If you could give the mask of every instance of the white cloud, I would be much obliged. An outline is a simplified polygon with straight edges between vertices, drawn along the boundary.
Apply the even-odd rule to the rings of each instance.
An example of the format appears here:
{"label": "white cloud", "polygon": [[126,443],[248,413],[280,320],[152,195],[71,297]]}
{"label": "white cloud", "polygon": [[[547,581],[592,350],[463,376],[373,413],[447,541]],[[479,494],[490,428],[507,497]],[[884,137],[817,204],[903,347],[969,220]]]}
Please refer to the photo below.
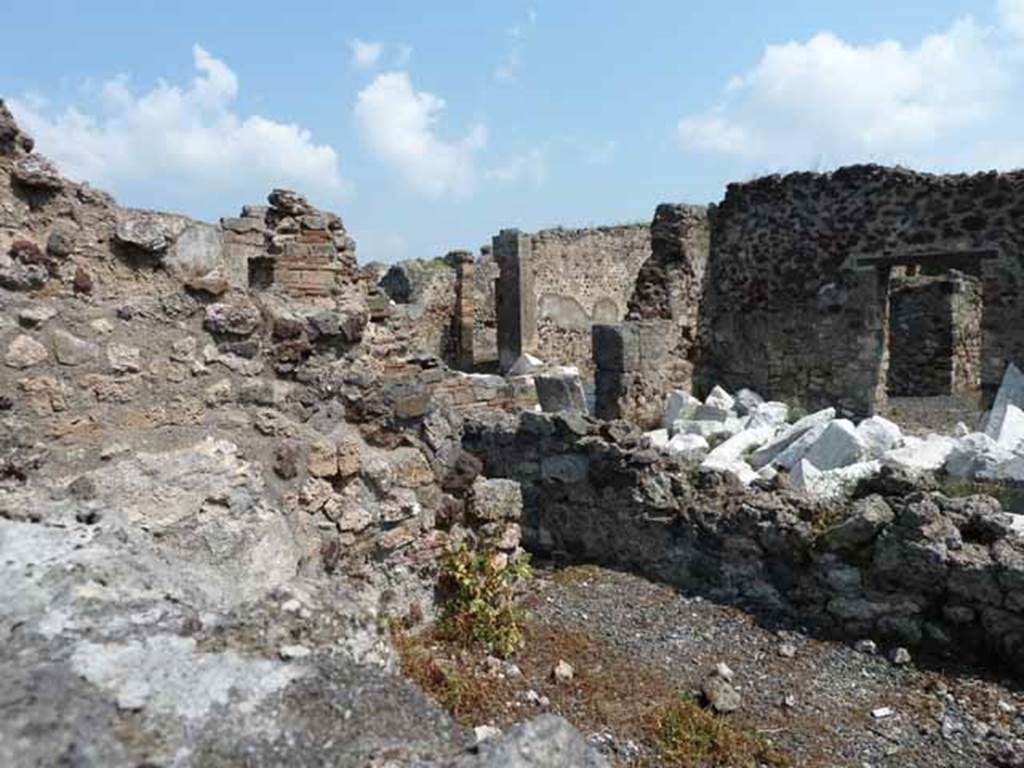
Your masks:
{"label": "white cloud", "polygon": [[408,185],[427,197],[464,196],[472,191],[476,180],[475,153],[486,145],[487,135],[485,126],[477,124],[461,139],[447,141],[437,133],[439,119],[445,108],[445,101],[428,92],[414,90],[408,72],[391,72],[378,75],[373,82],[358,94],[354,113],[363,141],[373,154],[398,171]]}
{"label": "white cloud", "polygon": [[1000,20],[1003,26],[1011,33],[1024,38],[1024,0],[998,0],[997,11]]}
{"label": "white cloud", "polygon": [[525,180],[536,186],[542,186],[547,178],[547,161],[545,149],[536,147],[520,155],[515,156],[506,162],[487,170],[485,177],[492,180],[504,183],[517,183]]}
{"label": "white cloud", "polygon": [[195,189],[202,189],[202,194],[233,193],[263,196],[272,186],[294,185],[308,192],[334,196],[348,187],[340,176],[337,152],[328,145],[314,143],[309,131],[295,124],[280,123],[259,115],[240,116],[233,110],[239,87],[237,75],[224,63],[195,44],[192,55],[198,74],[186,88],[161,82],[143,93],[135,93],[127,76],[119,76],[100,85],[97,110],[90,112],[72,106],[60,111],[50,110],[45,102],[34,96],[10,101],[13,110],[21,125],[36,138],[39,150],[54,159],[68,176],[120,190],[144,186],[151,193],[163,193],[160,199],[195,198]]}
{"label": "white cloud", "polygon": [[[991,124],[1011,96],[1012,68],[999,31],[978,26],[971,18],[962,18],[941,33],[928,36],[912,47],[891,40],[871,45],[853,45],[828,32],[819,33],[806,42],[768,46],[757,66],[729,81],[718,104],[704,112],[684,116],[677,125],[678,136],[684,149],[734,155],[750,161],[783,166],[804,166],[818,158],[833,163],[873,160],[887,162],[927,162],[939,156],[939,147],[960,141],[964,130]],[[1012,5],[1024,8],[1019,0]]]}
{"label": "white cloud", "polygon": [[405,67],[411,58],[413,51],[412,45],[404,44],[393,44],[375,41],[364,41],[357,38],[350,41],[351,57],[351,63],[354,68],[364,70],[373,68],[383,64],[385,57],[392,62],[391,66],[399,69]]}
{"label": "white cloud", "polygon": [[351,58],[353,66],[362,69],[369,68],[375,66],[381,58],[384,51],[384,43],[364,41],[357,38],[350,41],[351,53]]}
{"label": "white cloud", "polygon": [[[512,84],[518,82],[522,75],[525,68],[525,63],[522,48],[525,36],[522,26],[516,25],[507,30],[508,46],[504,55],[493,71],[492,76],[495,82],[506,84]],[[536,24],[537,14],[535,8],[529,7],[526,11],[526,20],[530,27]]]}

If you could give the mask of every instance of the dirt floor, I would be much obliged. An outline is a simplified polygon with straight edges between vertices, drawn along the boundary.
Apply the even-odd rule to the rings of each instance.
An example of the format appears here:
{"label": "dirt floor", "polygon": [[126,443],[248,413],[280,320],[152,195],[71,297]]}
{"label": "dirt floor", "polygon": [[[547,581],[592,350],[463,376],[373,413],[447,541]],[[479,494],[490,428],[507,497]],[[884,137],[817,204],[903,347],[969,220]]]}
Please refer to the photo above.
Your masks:
{"label": "dirt floor", "polygon": [[984,411],[978,399],[959,396],[937,396],[935,397],[908,397],[890,398],[880,414],[897,423],[906,433],[921,436],[930,433],[954,435],[958,423],[963,422],[971,432],[979,428]]}
{"label": "dirt floor", "polygon": [[[912,660],[898,665],[888,659],[894,649],[879,648],[875,654],[844,644],[814,639],[798,631],[771,631],[741,612],[629,575],[586,566],[537,572],[524,603],[529,609],[525,648],[505,662],[422,634],[404,636],[399,643],[405,671],[470,726],[505,726],[548,709],[564,715],[619,766],[736,766],[769,765],[872,768],[916,766],[935,768],[978,766],[1024,766],[1024,690],[977,674],[918,668]],[[733,715],[713,715],[700,704],[701,683],[721,662],[729,666],[744,703]],[[571,667],[571,679],[555,673],[563,660]]]}

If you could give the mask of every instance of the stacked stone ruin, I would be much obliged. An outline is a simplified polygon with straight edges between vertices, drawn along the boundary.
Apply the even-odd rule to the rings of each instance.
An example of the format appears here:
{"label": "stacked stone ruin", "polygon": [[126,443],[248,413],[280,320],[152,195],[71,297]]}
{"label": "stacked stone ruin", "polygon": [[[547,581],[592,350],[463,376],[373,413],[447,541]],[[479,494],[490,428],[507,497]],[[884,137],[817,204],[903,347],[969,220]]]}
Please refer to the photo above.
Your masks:
{"label": "stacked stone ruin", "polygon": [[[45,763],[54,753],[99,764],[278,763],[285,743],[290,765],[383,764],[404,748],[422,766],[483,766],[513,752],[563,745],[587,765],[601,765],[578,734],[557,718],[538,718],[471,754],[456,723],[398,676],[387,627],[432,616],[441,554],[465,542],[510,557],[526,549],[545,559],[622,567],[780,622],[851,641],[868,638],[1024,676],[1024,541],[1019,520],[990,496],[944,494],[939,479],[1024,481],[1023,344],[1024,174],[936,177],[874,166],[769,178],[730,187],[720,206],[659,205],[652,223],[589,230],[501,231],[478,257],[464,250],[417,264],[362,266],[340,217],[285,189],[213,225],[175,214],[122,208],[107,194],[65,179],[35,148],[0,102],[0,562],[6,593],[0,604],[0,671],[11,694],[0,729],[0,764]],[[937,354],[910,359],[948,390],[984,388],[993,406],[980,430],[918,438],[872,413],[884,403],[891,334],[916,321],[888,299],[897,278],[935,315]],[[918,281],[913,270],[949,273]]]}

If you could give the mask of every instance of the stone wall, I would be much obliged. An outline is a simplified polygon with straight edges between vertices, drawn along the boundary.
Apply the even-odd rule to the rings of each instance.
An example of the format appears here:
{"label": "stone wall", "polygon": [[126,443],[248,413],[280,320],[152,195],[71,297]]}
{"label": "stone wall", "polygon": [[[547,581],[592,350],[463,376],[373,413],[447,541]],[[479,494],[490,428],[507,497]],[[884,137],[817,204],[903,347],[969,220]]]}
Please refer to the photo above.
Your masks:
{"label": "stone wall", "polygon": [[592,370],[590,328],[593,323],[615,323],[623,319],[636,277],[651,252],[650,228],[645,224],[581,229],[548,229],[530,235],[530,240],[537,307],[538,344],[536,354],[545,361],[579,367],[583,372]]}
{"label": "stone wall", "polygon": [[706,359],[701,378],[731,387],[749,386],[767,396],[812,408],[830,403],[852,413],[872,412],[885,401],[887,298],[890,270],[908,264],[957,269],[980,277],[984,308],[981,361],[982,386],[994,392],[1008,361],[1024,359],[1024,299],[1020,291],[1024,276],[1024,172],[939,176],[876,166],[852,166],[827,174],[798,173],[731,185],[712,218],[712,251],[704,303],[708,334],[702,343]]}
{"label": "stone wall", "polygon": [[[656,210],[651,226],[651,255],[642,265],[628,303],[627,320],[632,321],[658,321],[669,324],[662,329],[669,341],[658,358],[649,360],[649,371],[632,384],[640,388],[631,397],[662,403],[664,394],[671,388],[693,389],[693,374],[700,361],[700,347],[702,308],[708,259],[710,252],[710,225],[708,208],[701,206],[662,203]],[[600,351],[595,348],[594,354],[596,361]]]}
{"label": "stone wall", "polygon": [[504,230],[493,239],[494,255],[500,269],[496,299],[500,364],[504,371],[522,354],[528,352],[550,363],[576,366],[586,372],[592,371],[591,326],[596,323],[614,323],[623,319],[638,271],[650,254],[650,230],[645,224],[587,229],[550,229],[527,235],[516,230]]}
{"label": "stone wall", "polygon": [[487,476],[518,479],[523,489],[522,533],[525,547],[540,555],[631,570],[709,597],[741,604],[774,625],[786,620],[826,635],[854,640],[869,637],[962,661],[973,655],[979,661],[1024,674],[1024,542],[996,501],[987,497],[953,498],[922,490],[892,474],[859,489],[854,502],[834,507],[788,491],[745,491],[712,473],[696,475],[686,465],[646,447],[640,435],[621,422],[599,422],[574,414],[547,415],[526,413],[514,418],[466,423],[463,446],[482,460]]}
{"label": "stone wall", "polygon": [[595,390],[595,416],[607,420],[622,419],[648,430],[660,427],[667,393],[679,383],[673,377],[673,344],[678,328],[672,320],[659,319],[594,325],[592,331]]}
{"label": "stone wall", "polygon": [[979,280],[962,274],[956,282],[952,300],[953,334],[953,391],[964,396],[975,396],[980,392],[982,385],[982,332],[984,311],[982,285]]}
{"label": "stone wall", "polygon": [[435,356],[447,362],[454,360],[455,348],[453,334],[456,303],[456,271],[450,263],[441,258],[427,260],[413,259],[393,265],[381,279],[379,285],[395,304],[395,322],[406,326],[411,340],[410,352]]}
{"label": "stone wall", "polygon": [[475,303],[474,337],[475,359],[477,367],[496,367],[498,358],[497,337],[497,320],[495,304],[495,285],[499,275],[498,265],[492,254],[491,245],[481,247],[481,252],[474,269]]}

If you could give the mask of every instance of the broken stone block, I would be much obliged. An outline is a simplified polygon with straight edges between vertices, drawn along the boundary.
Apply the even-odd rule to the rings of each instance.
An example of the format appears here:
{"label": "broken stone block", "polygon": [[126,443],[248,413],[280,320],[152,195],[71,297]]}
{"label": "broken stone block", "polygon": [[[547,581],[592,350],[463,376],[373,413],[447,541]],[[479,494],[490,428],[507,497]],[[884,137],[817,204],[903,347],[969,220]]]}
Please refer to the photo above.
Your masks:
{"label": "broken stone block", "polygon": [[839,419],[829,423],[817,440],[810,446],[803,458],[821,470],[838,469],[861,461],[867,455],[867,446],[858,433],[853,423],[845,419]]}
{"label": "broken stone block", "polygon": [[905,437],[903,447],[887,452],[882,458],[882,463],[887,466],[913,473],[928,471],[934,472],[942,468],[956,445],[955,439],[946,436],[930,434],[923,439],[909,436]]}
{"label": "broken stone block", "polygon": [[1008,405],[1014,405],[1019,408],[1024,408],[1024,375],[1016,365],[1011,362],[1006,369],[987,421],[984,432],[990,437],[998,442],[1006,418]]}
{"label": "broken stone block", "polygon": [[727,408],[723,408],[717,405],[699,404],[695,408],[692,414],[692,419],[696,421],[710,421],[725,422],[733,413]]}
{"label": "broken stone block", "polygon": [[1015,454],[1001,446],[985,433],[973,433],[957,439],[943,467],[948,476],[958,479],[974,479],[983,473],[994,473],[998,466],[1013,459]]}
{"label": "broken stone block", "polygon": [[807,460],[801,460],[791,475],[791,482],[794,487],[816,498],[825,499],[836,499],[850,494],[861,481],[875,476],[880,472],[882,464],[877,460],[865,461],[839,468],[825,471],[819,470]]}
{"label": "broken stone block", "polygon": [[121,244],[130,246],[149,253],[161,253],[167,250],[170,244],[167,233],[158,221],[152,218],[144,216],[133,216],[118,223],[115,232],[115,239]]}
{"label": "broken stone block", "polygon": [[686,461],[701,461],[708,452],[710,447],[708,441],[701,435],[680,433],[673,437],[665,447],[665,452],[678,457]]}
{"label": "broken stone block", "polygon": [[827,427],[828,423],[814,425],[783,451],[771,462],[770,466],[790,471],[803,459],[807,451],[820,437]]}
{"label": "broken stone block", "polygon": [[[224,266],[224,253],[223,236],[221,228],[203,223],[194,223],[187,227],[177,238],[163,262],[168,271],[184,281],[189,281],[193,287],[197,287],[202,279]],[[241,276],[234,276],[236,281],[240,285],[242,281]]]}
{"label": "broken stone block", "polygon": [[702,469],[710,470],[731,476],[742,485],[747,486],[761,478],[756,471],[752,469],[748,463],[742,460],[720,461],[709,461],[706,459],[701,464]]}
{"label": "broken stone block", "polygon": [[756,469],[767,465],[809,430],[816,426],[826,424],[835,418],[835,408],[827,408],[802,418],[785,430],[767,445],[755,452],[750,458],[751,465]]}
{"label": "broken stone block", "polygon": [[[1024,456],[1015,455],[1011,458],[1002,462],[991,468],[986,467],[977,472],[976,479],[980,481],[1011,484],[1024,484]],[[1024,515],[1014,514],[1013,517],[1018,526],[1018,530],[1024,531]]]}
{"label": "broken stone block", "polygon": [[645,433],[645,437],[649,440],[651,447],[659,450],[663,450],[668,445],[670,438],[668,429],[660,429],[651,431]]}
{"label": "broken stone block", "polygon": [[785,403],[773,401],[758,404],[750,413],[744,428],[751,429],[766,426],[781,427],[787,423],[789,415],[789,407]]}
{"label": "broken stone block", "polygon": [[539,403],[544,412],[554,412],[565,411],[587,413],[585,394],[579,375],[544,375],[535,377],[535,385]]}
{"label": "broken stone block", "polygon": [[746,429],[732,436],[713,449],[708,455],[704,464],[725,463],[731,463],[741,459],[746,454],[770,440],[774,433],[774,428],[769,426],[752,429]]}
{"label": "broken stone block", "polygon": [[523,353],[515,362],[509,370],[507,375],[512,376],[523,376],[531,374],[543,366],[544,362],[538,358],[528,353]]}
{"label": "broken stone block", "polygon": [[1010,450],[1016,450],[1024,439],[1024,412],[1016,405],[1011,403],[1006,406],[1002,420],[994,438],[1000,446]]}
{"label": "broken stone block", "polygon": [[903,436],[899,426],[887,419],[877,415],[863,420],[857,427],[857,433],[863,441],[867,447],[867,453],[870,458],[879,458],[886,452],[902,445]]}
{"label": "broken stone block", "polygon": [[735,400],[725,389],[717,385],[711,391],[704,402],[705,405],[719,408],[725,411],[730,411],[734,408]]}
{"label": "broken stone block", "polygon": [[722,436],[730,437],[742,430],[742,426],[729,421],[678,420],[674,423],[670,432],[675,435],[683,434],[690,435],[698,435],[710,440]]}
{"label": "broken stone block", "polygon": [[18,159],[11,171],[12,177],[20,183],[25,186],[54,191],[62,188],[64,183],[57,168],[52,161],[41,155],[32,153]]}
{"label": "broken stone block", "polygon": [[754,413],[759,405],[764,404],[764,399],[757,393],[747,388],[743,388],[738,390],[734,398],[734,408],[739,416],[748,416]]}
{"label": "broken stone block", "polygon": [[662,421],[662,426],[669,429],[677,420],[692,418],[697,407],[701,405],[700,401],[685,391],[676,389],[671,391],[668,397],[666,407],[665,414]]}

